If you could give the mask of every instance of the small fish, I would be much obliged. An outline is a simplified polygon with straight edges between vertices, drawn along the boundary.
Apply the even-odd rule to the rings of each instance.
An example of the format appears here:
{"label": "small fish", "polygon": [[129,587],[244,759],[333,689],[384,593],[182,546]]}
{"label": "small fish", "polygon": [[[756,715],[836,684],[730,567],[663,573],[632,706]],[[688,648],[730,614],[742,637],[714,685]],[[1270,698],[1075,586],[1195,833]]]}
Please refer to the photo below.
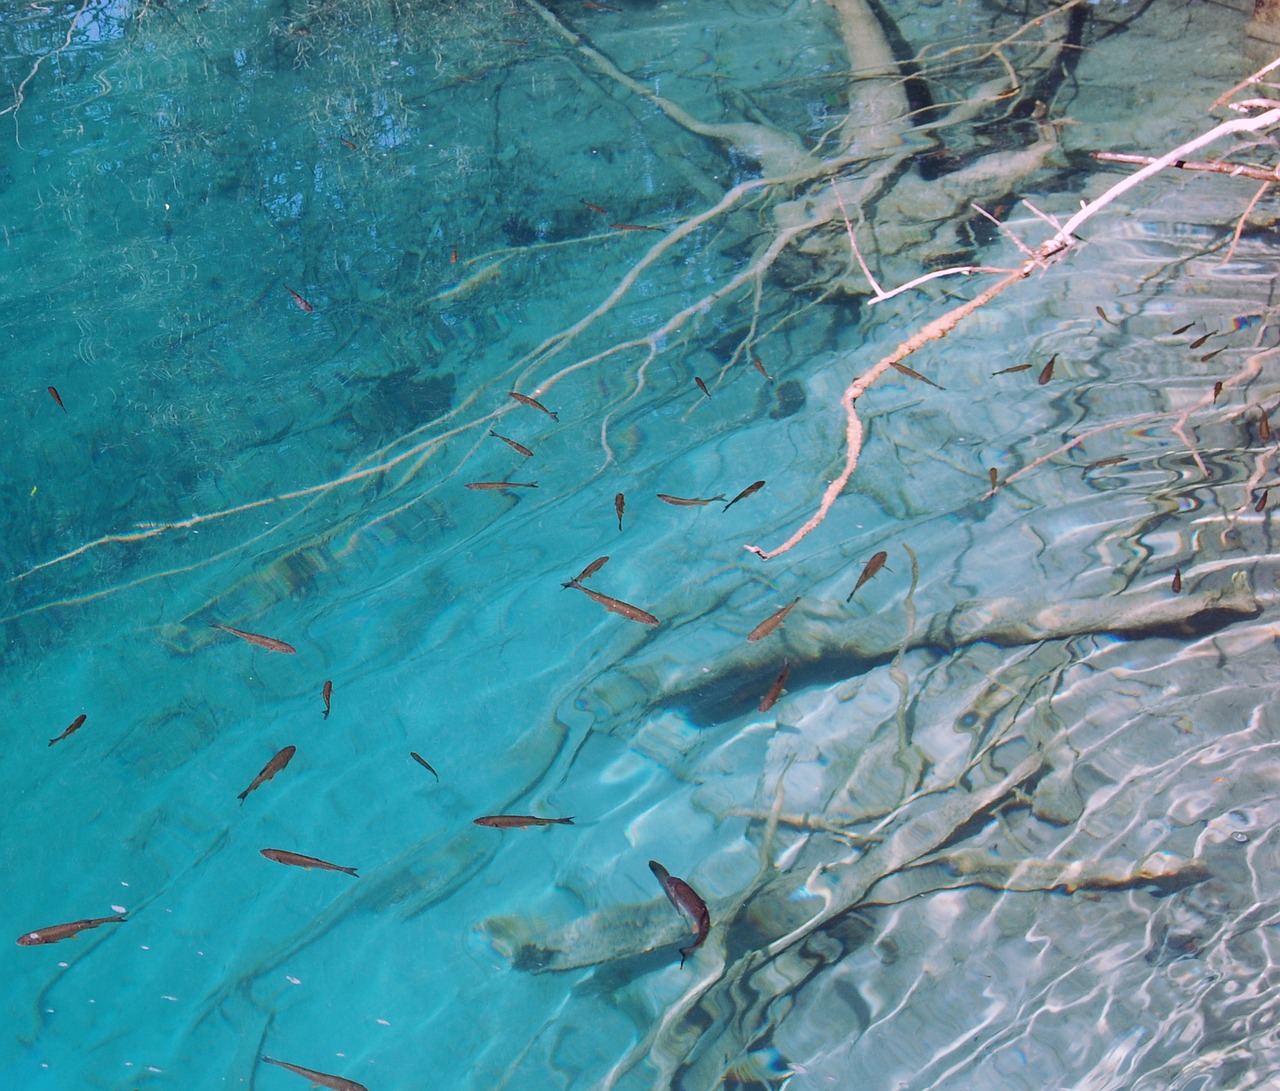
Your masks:
{"label": "small fish", "polygon": [[1196,323],[1193,321],[1172,331],[1171,336],[1179,336],[1183,334],[1193,327]]}
{"label": "small fish", "polygon": [[998,485],[998,473],[996,468],[992,467],[988,469],[988,474],[990,491],[994,492]]}
{"label": "small fish", "polygon": [[1261,414],[1259,422],[1259,437],[1262,442],[1270,442],[1272,438],[1272,432],[1267,413],[1264,410]]}
{"label": "small fish", "polygon": [[1057,354],[1054,354],[1042,370],[1038,378],[1038,385],[1045,385],[1051,380],[1053,375]]}
{"label": "small fish", "polygon": [[604,607],[607,611],[616,613],[628,619],[644,624],[656,626],[660,623],[659,619],[646,611],[625,602],[600,593],[581,585],[576,578],[569,585],[584,592],[591,599]]}
{"label": "small fish", "polygon": [[618,13],[621,9],[610,5],[599,3],[594,0],[584,0],[582,7],[587,10],[605,13]]}
{"label": "small fish", "polygon": [[430,764],[416,752],[411,752],[410,755],[415,761],[430,772],[436,779],[438,783],[440,778],[438,774]]}
{"label": "small fish", "polygon": [[67,411],[57,389],[53,386],[48,386],[47,391],[65,414]]}
{"label": "small fish", "polygon": [[1176,594],[1180,593],[1182,589],[1182,577],[1180,567],[1176,567],[1174,576],[1171,585],[1171,591]]}
{"label": "small fish", "polygon": [[276,774],[287,766],[296,752],[296,747],[291,745],[284,748],[274,755],[252,782],[238,797],[242,805],[249,792],[253,791],[263,783],[272,779]]}
{"label": "small fish", "polygon": [[788,604],[773,614],[755,627],[746,638],[748,642],[756,642],[769,635],[782,624],[788,614],[800,600],[798,596]]}
{"label": "small fish", "polygon": [[726,511],[736,503],[750,496],[763,487],[767,483],[763,480],[759,480],[749,485],[726,504],[722,511]]}
{"label": "small fish", "polygon": [[704,395],[709,399],[711,396],[705,382],[699,377],[695,376],[695,383]]}
{"label": "small fish", "polygon": [[457,264],[458,258],[458,252],[455,246],[451,251],[450,264]]}
{"label": "small fish", "polygon": [[1200,357],[1200,362],[1203,363],[1210,361],[1219,354],[1224,351],[1227,346],[1224,346]]}
{"label": "small fish", "polygon": [[1214,385],[1212,395],[1212,401],[1215,402],[1222,392],[1224,383],[1221,381],[1217,381]]}
{"label": "small fish", "polygon": [[1193,350],[1200,348],[1207,340],[1213,336],[1217,335],[1219,331],[1215,330],[1205,334],[1190,343],[1189,348]]}
{"label": "small fish", "polygon": [[759,357],[757,356],[753,358],[753,364],[763,377],[765,377],[767,381],[771,382],[775,381],[768,373]]}
{"label": "small fish", "polygon": [[558,422],[558,414],[549,410],[541,403],[533,398],[511,390],[508,395],[522,404],[541,411],[551,417],[553,420]]}
{"label": "small fish", "polygon": [[336,1091],[369,1091],[365,1085],[336,1075],[328,1074],[268,1057],[263,1055],[262,1060],[267,1063],[281,1067],[310,1080],[313,1087],[326,1087]]}
{"label": "small fish", "polygon": [[[851,602],[858,589],[866,582],[875,576],[885,564],[887,557],[887,551],[877,551],[866,564],[853,589],[847,598],[846,603]],[[990,470],[993,490],[996,483],[994,469]]]}
{"label": "small fish", "polygon": [[1128,456],[1118,455],[1098,460],[1087,465],[1082,469],[1085,474],[1096,469],[1117,465],[1126,461]]}
{"label": "small fish", "polygon": [[567,588],[572,587],[588,579],[600,570],[609,560],[609,556],[605,555],[597,558],[589,564],[575,577],[569,581],[562,584],[562,588]]}
{"label": "small fish", "polygon": [[72,734],[80,728],[85,722],[87,718],[86,714],[81,714],[57,737],[49,740],[48,745],[51,746]]}
{"label": "small fish", "polygon": [[296,654],[296,649],[285,642],[274,638],[236,629],[216,622],[210,622],[211,627],[234,635],[248,642],[265,648],[269,650],[287,654]]}
{"label": "small fish", "polygon": [[573,818],[547,818],[525,815],[489,815],[475,819],[473,824],[494,828],[504,829],[513,828],[526,828],[532,826],[546,826],[554,824],[573,824]]}
{"label": "small fish", "polygon": [[940,385],[924,376],[920,373],[909,367],[903,364],[893,362],[892,366],[899,372],[912,378],[925,383],[940,390],[944,389]]}
{"label": "small fish", "polygon": [[357,878],[357,868],[337,865],[312,857],[284,850],[267,848],[260,851],[261,855],[274,862],[286,865],[300,867],[310,870],[314,868],[331,871],[342,872]]}
{"label": "small fish", "polygon": [[623,517],[625,509],[625,498],[623,492],[615,493],[614,506],[617,517],[619,531],[623,530]]}
{"label": "small fish", "polygon": [[526,483],[509,481],[482,481],[465,484],[465,488],[473,490],[498,490],[516,488],[538,488],[537,482]]}
{"label": "small fish", "polygon": [[1259,513],[1263,512],[1266,506],[1268,497],[1269,489],[1264,489],[1254,506],[1254,511]]}
{"label": "small fish", "polygon": [[314,307],[297,292],[287,285],[283,285],[293,298],[296,305],[306,313],[313,313]]}
{"label": "small fish", "polygon": [[789,673],[789,660],[784,658],[783,668],[759,703],[758,708],[761,713],[769,711],[781,696]]}
{"label": "small fish", "polygon": [[656,497],[666,503],[676,506],[688,507],[695,506],[704,506],[714,502],[720,502],[725,500],[725,496],[721,494],[710,498],[686,498],[660,493]]}
{"label": "small fish", "polygon": [[107,923],[125,922],[126,917],[123,913],[102,918],[86,919],[37,929],[23,934],[16,941],[18,945],[31,946],[52,943],[71,937],[82,931],[94,928]]}
{"label": "small fish", "polygon": [[518,442],[500,434],[491,429],[488,435],[498,438],[520,454],[526,457],[532,457],[533,453],[531,449]]}
{"label": "small fish", "polygon": [[703,944],[707,937],[710,927],[709,911],[704,900],[682,879],[672,876],[660,863],[650,860],[649,867],[662,886],[672,904],[695,928],[694,942],[680,950],[682,968],[686,959]]}
{"label": "small fish", "polygon": [[341,143],[351,150],[358,150],[357,145],[351,141],[345,138],[340,138]]}
{"label": "small fish", "polygon": [[1118,323],[1109,318],[1104,310],[1101,306],[1096,306],[1095,309],[1100,318],[1106,323],[1113,326],[1118,327]]}
{"label": "small fish", "polygon": [[659,227],[629,223],[613,223],[609,226],[615,230],[635,232],[636,231],[655,231],[660,232],[665,229]]}
{"label": "small fish", "polygon": [[1018,373],[1023,371],[1030,370],[1033,365],[1029,364],[1021,364],[1005,368],[995,372],[991,373],[993,377],[1006,374]]}
{"label": "small fish", "polygon": [[604,208],[580,198],[579,201],[583,205],[590,211],[599,214],[607,214],[607,210]]}
{"label": "small fish", "polygon": [[326,680],[323,685],[322,690],[322,697],[324,704],[323,718],[327,720],[329,716],[331,707],[332,683],[330,680]]}

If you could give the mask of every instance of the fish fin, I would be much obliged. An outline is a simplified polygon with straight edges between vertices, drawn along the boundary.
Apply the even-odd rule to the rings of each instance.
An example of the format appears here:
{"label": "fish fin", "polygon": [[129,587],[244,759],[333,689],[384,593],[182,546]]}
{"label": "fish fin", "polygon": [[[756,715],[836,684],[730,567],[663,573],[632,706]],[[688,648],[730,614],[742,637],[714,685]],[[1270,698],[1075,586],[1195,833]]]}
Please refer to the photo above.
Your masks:
{"label": "fish fin", "polygon": [[338,870],[353,877],[358,877],[358,869],[355,867],[339,867]]}
{"label": "fish fin", "polygon": [[566,817],[553,820],[557,823],[562,824],[574,824],[574,817]]}

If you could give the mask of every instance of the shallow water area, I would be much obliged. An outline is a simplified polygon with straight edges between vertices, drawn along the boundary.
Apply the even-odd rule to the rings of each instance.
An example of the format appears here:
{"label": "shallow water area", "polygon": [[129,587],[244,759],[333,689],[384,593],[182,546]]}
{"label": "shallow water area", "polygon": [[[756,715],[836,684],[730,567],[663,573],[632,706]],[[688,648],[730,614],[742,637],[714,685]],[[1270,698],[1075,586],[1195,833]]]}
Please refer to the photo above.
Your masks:
{"label": "shallow water area", "polygon": [[[1072,4],[1016,12],[985,4],[442,3],[79,1],[16,7],[0,24],[8,99],[0,100],[7,409],[3,687],[8,700],[2,900],[13,939],[59,924],[124,914],[55,943],[7,944],[0,1086],[41,1089],[304,1086],[264,1055],[369,1087],[534,1088],[1195,1088],[1264,1086],[1280,1072],[1270,971],[1277,914],[1274,500],[1276,198],[1255,180],[1171,170],[1120,196],[1058,253],[858,394],[859,463],[822,522],[785,553],[762,559],[818,511],[851,435],[841,395],[910,335],[1019,267],[1065,218],[1137,168],[1091,159],[1099,149],[1160,155],[1229,116],[1209,105],[1244,76],[1244,14],[1214,3]],[[656,860],[706,900],[712,928],[701,947],[655,877]],[[1240,135],[1189,155],[1274,166],[1269,147]],[[485,814],[573,820],[528,828],[477,827]],[[263,848],[303,854],[359,874],[265,860]],[[898,284],[954,266],[972,269],[889,295]],[[289,763],[245,790],[290,745]]]}

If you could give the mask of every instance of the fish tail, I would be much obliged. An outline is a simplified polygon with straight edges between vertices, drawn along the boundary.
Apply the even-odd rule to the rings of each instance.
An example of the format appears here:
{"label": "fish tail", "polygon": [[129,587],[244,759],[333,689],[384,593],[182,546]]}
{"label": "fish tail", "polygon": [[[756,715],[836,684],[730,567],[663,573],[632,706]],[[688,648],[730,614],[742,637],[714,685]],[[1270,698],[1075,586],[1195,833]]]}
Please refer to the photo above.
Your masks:
{"label": "fish tail", "polygon": [[356,867],[342,867],[340,866],[335,869],[354,877],[359,878]]}
{"label": "fish tail", "polygon": [[107,918],[108,921],[115,922],[124,922],[127,920],[127,916],[124,914],[118,914]]}
{"label": "fish tail", "polygon": [[550,417],[555,421],[558,422],[559,418],[557,413],[553,412],[549,412]]}
{"label": "fish tail", "polygon": [[552,819],[553,822],[561,824],[574,824],[574,821],[573,817],[565,817],[565,818]]}
{"label": "fish tail", "polygon": [[330,709],[325,709],[322,715],[323,719],[327,720],[329,717]]}
{"label": "fish tail", "polygon": [[709,502],[725,501],[726,499],[725,494],[722,494],[709,498]]}

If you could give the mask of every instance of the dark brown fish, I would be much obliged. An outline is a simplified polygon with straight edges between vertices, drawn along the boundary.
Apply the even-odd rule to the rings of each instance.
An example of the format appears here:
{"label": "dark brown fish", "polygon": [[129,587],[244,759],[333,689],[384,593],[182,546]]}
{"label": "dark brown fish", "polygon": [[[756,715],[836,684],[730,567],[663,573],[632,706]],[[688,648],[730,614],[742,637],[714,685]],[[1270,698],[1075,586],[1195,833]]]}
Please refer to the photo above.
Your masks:
{"label": "dark brown fish", "polygon": [[537,409],[551,417],[553,420],[558,421],[558,415],[548,409],[541,403],[533,398],[511,390],[508,395],[522,404]]}
{"label": "dark brown fish", "polygon": [[695,383],[704,395],[709,399],[711,396],[705,382],[699,377],[695,375]]}
{"label": "dark brown fish", "polygon": [[492,815],[480,817],[474,820],[474,824],[494,828],[504,829],[513,828],[526,828],[532,826],[546,826],[554,824],[573,824],[573,818],[547,818],[525,815]]}
{"label": "dark brown fish", "polygon": [[482,481],[478,482],[466,483],[465,488],[472,490],[499,490],[515,488],[534,488],[538,487],[536,482],[527,483],[508,481]]}
{"label": "dark brown fish", "polygon": [[1038,385],[1045,385],[1051,380],[1053,375],[1057,354],[1055,354],[1048,362],[1042,370],[1038,378]]}
{"label": "dark brown fish", "polygon": [[80,728],[85,722],[87,718],[86,714],[81,714],[57,737],[49,740],[48,746],[51,746],[72,734]]}
{"label": "dark brown fish", "polygon": [[1118,327],[1119,324],[1110,319],[1104,310],[1101,306],[1096,306],[1095,309],[1097,313],[1103,321],[1110,325]]}
{"label": "dark brown fish", "polygon": [[1224,351],[1227,346],[1224,346],[1200,357],[1200,362],[1203,363],[1210,361],[1219,354]]}
{"label": "dark brown fish", "polygon": [[314,307],[297,292],[287,285],[283,285],[292,297],[296,305],[302,310],[307,313],[313,313]]}
{"label": "dark brown fish", "polygon": [[71,937],[84,930],[95,928],[106,923],[124,922],[127,918],[122,914],[102,918],[86,919],[37,929],[23,934],[16,941],[18,945],[29,946],[52,943]]}
{"label": "dark brown fish", "polygon": [[756,642],[769,635],[782,624],[789,613],[800,600],[798,596],[788,604],[773,614],[755,627],[746,638],[748,642]]}
{"label": "dark brown fish", "polygon": [[431,765],[416,752],[411,752],[410,756],[419,764],[430,772],[436,779],[438,783],[440,778],[438,774]]}
{"label": "dark brown fish", "polygon": [[567,588],[572,587],[588,579],[600,570],[609,560],[609,556],[605,555],[594,560],[587,566],[575,577],[569,581],[562,584],[562,588]]}
{"label": "dark brown fish", "polygon": [[1182,588],[1182,577],[1180,567],[1176,567],[1174,576],[1171,585],[1171,591],[1176,594],[1181,592]]}
{"label": "dark brown fish", "polygon": [[758,480],[747,487],[726,504],[722,511],[726,511],[740,500],[747,498],[763,487],[767,483],[763,480]]}
{"label": "dark brown fish", "polygon": [[789,673],[789,660],[785,658],[782,669],[777,677],[759,703],[758,708],[762,713],[770,710],[781,696]]}
{"label": "dark brown fish", "polygon": [[526,457],[532,457],[533,453],[531,449],[516,441],[498,433],[491,429],[488,435],[498,438],[520,454]]}
{"label": "dark brown fish", "polygon": [[992,373],[992,377],[1006,374],[1019,373],[1030,369],[1034,365],[1028,364],[1020,364],[1003,369],[996,372]]}
{"label": "dark brown fish", "polygon": [[594,601],[603,606],[607,611],[616,613],[630,620],[649,625],[660,625],[659,619],[646,611],[625,602],[600,593],[581,585],[576,578],[568,585],[582,591]]}
{"label": "dark brown fish", "polygon": [[54,386],[48,386],[47,391],[60,408],[66,413],[67,412],[64,404],[57,390]]}
{"label": "dark brown fish", "polygon": [[996,468],[992,467],[988,469],[988,474],[990,491],[995,491],[998,484],[998,473]]}
{"label": "dark brown fish", "polygon": [[327,720],[329,716],[331,708],[332,683],[331,680],[326,680],[323,685],[322,690],[322,697],[324,704],[323,718]]}
{"label": "dark brown fish", "polygon": [[1215,402],[1222,392],[1223,388],[1223,381],[1217,381],[1214,385],[1212,393],[1212,400]]}
{"label": "dark brown fish", "polygon": [[759,357],[753,357],[753,364],[763,377],[765,377],[768,382],[773,382],[773,378],[768,373]]}
{"label": "dark brown fish", "polygon": [[264,1062],[284,1068],[311,1081],[312,1087],[326,1087],[336,1091],[369,1091],[364,1085],[352,1080],[274,1059],[264,1055],[262,1059]]}
{"label": "dark brown fish", "polygon": [[598,214],[607,214],[607,210],[600,206],[579,198],[580,203],[584,205],[589,210]]}
{"label": "dark brown fish", "polygon": [[307,869],[318,869],[345,873],[357,878],[357,868],[337,865],[312,857],[284,850],[274,849],[269,849],[260,850],[261,855],[272,861],[286,865],[300,867]]}
{"label": "dark brown fish", "polygon": [[1125,462],[1128,456],[1113,456],[1090,463],[1083,468],[1083,472],[1087,473],[1093,470],[1119,464]]}
{"label": "dark brown fish", "polygon": [[242,804],[247,795],[265,782],[273,778],[276,774],[287,766],[296,752],[296,747],[291,745],[282,749],[274,755],[252,782],[238,797]]}
{"label": "dark brown fish", "polygon": [[1256,502],[1254,506],[1254,511],[1259,513],[1263,512],[1267,504],[1269,489],[1264,489]]}
{"label": "dark brown fish", "polygon": [[1261,442],[1270,442],[1272,438],[1272,432],[1267,413],[1262,410],[1259,422],[1259,437]]}
{"label": "dark brown fish", "polygon": [[685,498],[659,493],[657,498],[671,505],[686,507],[707,505],[713,502],[720,502],[726,500],[723,494],[708,498]]}
{"label": "dark brown fish", "polygon": [[940,385],[924,376],[920,373],[909,367],[900,363],[893,363],[892,366],[899,372],[912,378],[925,383],[940,390],[944,389]]}
{"label": "dark brown fish", "polygon": [[283,641],[274,638],[240,630],[215,622],[211,622],[210,627],[232,634],[249,643],[263,647],[269,650],[287,654],[296,654],[296,649]]}
{"label": "dark brown fish", "polygon": [[[853,589],[847,598],[846,603],[851,602],[858,589],[866,582],[875,576],[885,564],[887,557],[887,551],[878,551],[866,564]],[[995,469],[990,470],[993,490],[996,484],[995,475]]]}
{"label": "dark brown fish", "polygon": [[619,531],[623,530],[623,517],[625,509],[625,498],[623,492],[615,493],[614,506],[617,517]]}
{"label": "dark brown fish", "polygon": [[1193,350],[1200,348],[1207,340],[1213,336],[1217,335],[1218,331],[1215,330],[1205,334],[1190,343],[1189,348]]}
{"label": "dark brown fish", "polygon": [[682,967],[687,958],[703,944],[709,934],[710,924],[709,912],[705,902],[684,880],[673,876],[660,864],[651,860],[649,866],[673,905],[691,924],[695,930],[694,942],[680,950]]}
{"label": "dark brown fish", "polygon": [[1193,321],[1172,331],[1171,336],[1179,336],[1185,333],[1197,323]]}

